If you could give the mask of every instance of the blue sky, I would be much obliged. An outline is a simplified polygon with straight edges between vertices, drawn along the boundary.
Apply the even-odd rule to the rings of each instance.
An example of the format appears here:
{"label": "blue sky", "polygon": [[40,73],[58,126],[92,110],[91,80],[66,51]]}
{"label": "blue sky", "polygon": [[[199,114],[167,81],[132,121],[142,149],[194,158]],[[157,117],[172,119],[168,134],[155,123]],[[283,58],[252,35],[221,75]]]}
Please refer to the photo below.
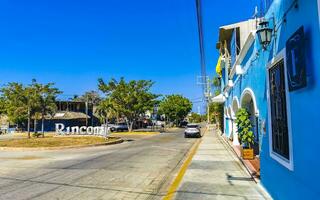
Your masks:
{"label": "blue sky", "polygon": [[[107,80],[113,77],[117,78],[123,76],[129,79],[150,79],[155,81],[154,92],[163,94],[180,93],[192,99],[201,98],[201,87],[196,85],[196,76],[200,74],[200,67],[195,7],[195,0],[63,0],[0,0],[0,75],[0,85],[14,81],[29,83],[33,77],[42,82],[54,82],[66,95],[81,94],[86,90],[97,90],[97,78],[101,77]],[[218,55],[215,45],[219,26],[250,18],[253,13],[257,0],[203,0],[203,11],[207,68],[209,74],[214,75],[215,66]]]}

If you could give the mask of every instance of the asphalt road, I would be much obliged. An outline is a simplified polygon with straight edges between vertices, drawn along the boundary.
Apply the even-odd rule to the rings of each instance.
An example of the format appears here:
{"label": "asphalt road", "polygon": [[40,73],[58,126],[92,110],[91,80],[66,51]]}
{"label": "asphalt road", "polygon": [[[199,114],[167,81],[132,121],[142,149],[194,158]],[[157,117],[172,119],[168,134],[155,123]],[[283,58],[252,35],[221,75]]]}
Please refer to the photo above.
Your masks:
{"label": "asphalt road", "polygon": [[99,147],[50,151],[18,151],[14,152],[0,151],[0,199],[8,200],[12,199],[16,200],[21,199],[43,199],[47,200],[56,199],[147,199],[161,199],[166,193],[169,184],[173,179],[182,162],[188,151],[197,139],[185,139],[182,134],[183,130],[179,130],[171,133],[164,133],[154,136],[131,138],[133,141],[115,145]]}

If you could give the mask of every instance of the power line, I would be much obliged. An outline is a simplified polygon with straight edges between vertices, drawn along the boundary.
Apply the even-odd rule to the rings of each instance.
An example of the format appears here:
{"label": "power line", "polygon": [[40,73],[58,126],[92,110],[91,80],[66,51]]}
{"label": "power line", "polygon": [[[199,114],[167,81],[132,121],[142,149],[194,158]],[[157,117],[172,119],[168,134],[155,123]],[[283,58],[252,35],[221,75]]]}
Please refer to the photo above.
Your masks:
{"label": "power line", "polygon": [[198,98],[189,99],[192,101],[199,100],[199,99],[203,99],[203,97],[196,97]]}
{"label": "power line", "polygon": [[210,79],[207,77],[206,70],[205,54],[204,39],[203,26],[202,13],[201,0],[196,0],[197,20],[198,29],[199,41],[200,54],[201,68],[201,72],[202,80],[203,84],[202,85],[203,94],[206,101],[207,111],[207,123],[210,123],[209,114],[209,104],[211,96],[210,89]]}
{"label": "power line", "polygon": [[206,70],[205,53],[204,42],[202,17],[202,13],[201,0],[196,0],[196,4],[197,22],[198,30],[199,44],[200,56],[201,72],[202,80],[204,84],[202,85],[203,93],[204,96],[207,89]]}

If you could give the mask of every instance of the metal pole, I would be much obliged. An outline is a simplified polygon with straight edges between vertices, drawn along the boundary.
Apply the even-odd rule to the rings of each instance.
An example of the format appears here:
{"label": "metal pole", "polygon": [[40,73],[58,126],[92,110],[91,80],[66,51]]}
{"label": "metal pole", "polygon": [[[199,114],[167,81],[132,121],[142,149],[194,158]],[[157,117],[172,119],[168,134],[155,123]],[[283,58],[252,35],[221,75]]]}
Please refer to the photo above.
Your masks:
{"label": "metal pole", "polygon": [[209,101],[207,101],[207,123],[210,124],[210,120],[209,109]]}
{"label": "metal pole", "polygon": [[86,126],[88,126],[88,95],[86,97],[85,108],[86,110],[85,109],[86,115]]}
{"label": "metal pole", "polygon": [[210,124],[210,106],[211,94],[210,79],[208,76],[207,81],[207,85],[206,83],[207,89],[207,124]]}

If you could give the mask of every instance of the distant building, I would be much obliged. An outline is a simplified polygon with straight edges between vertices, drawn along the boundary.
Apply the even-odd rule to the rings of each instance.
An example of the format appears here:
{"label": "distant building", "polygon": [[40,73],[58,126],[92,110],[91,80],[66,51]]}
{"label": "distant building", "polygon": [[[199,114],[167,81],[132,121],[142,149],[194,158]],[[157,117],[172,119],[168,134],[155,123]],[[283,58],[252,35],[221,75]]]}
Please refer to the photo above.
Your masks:
{"label": "distant building", "polygon": [[[54,116],[46,116],[44,124],[44,127],[45,131],[54,131],[55,129],[55,124],[58,123],[62,123],[66,126],[95,126],[99,124],[99,120],[97,118],[94,114],[94,109],[93,104],[87,103],[88,102],[72,101],[58,101],[56,102],[57,108],[57,110]],[[37,130],[40,131],[41,129],[41,120],[37,120]],[[34,120],[32,120],[31,127],[32,130],[34,130]]]}
{"label": "distant building", "polygon": [[[221,71],[222,89],[220,96],[213,98],[213,101],[224,103],[224,136],[232,140],[235,147],[239,145],[235,121],[238,108],[245,108],[249,111],[255,137],[254,148],[256,155],[256,159],[260,164],[261,182],[274,199],[319,199],[320,193],[319,181],[320,177],[320,159],[317,152],[320,142],[317,135],[320,128],[318,108],[320,104],[320,0],[273,0],[268,6],[267,11],[262,19],[254,19],[221,27],[219,39],[217,46],[221,55],[221,63],[219,67]],[[262,24],[258,25],[262,20],[267,21],[267,27],[272,29],[271,42],[263,45],[259,41],[257,30],[262,28]]]}

